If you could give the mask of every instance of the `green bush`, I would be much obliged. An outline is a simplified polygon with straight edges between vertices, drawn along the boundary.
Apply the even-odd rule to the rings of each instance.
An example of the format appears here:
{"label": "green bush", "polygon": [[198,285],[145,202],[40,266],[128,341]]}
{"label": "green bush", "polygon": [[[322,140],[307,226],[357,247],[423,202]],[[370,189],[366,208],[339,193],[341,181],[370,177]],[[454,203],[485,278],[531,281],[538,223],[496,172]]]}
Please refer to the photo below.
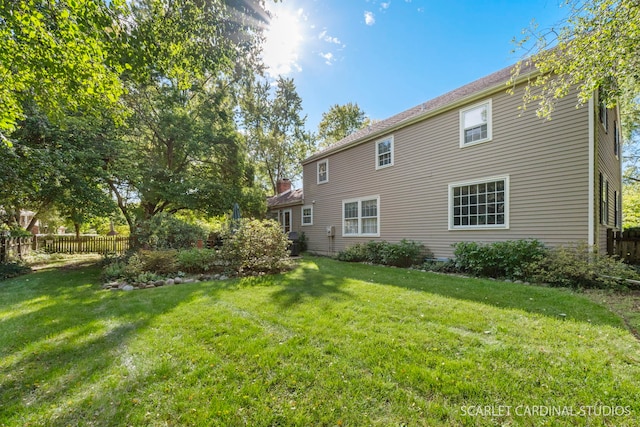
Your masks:
{"label": "green bush", "polygon": [[421,264],[425,256],[430,253],[422,243],[404,239],[398,243],[390,243],[386,241],[370,241],[364,244],[360,243],[353,245],[338,253],[337,259],[341,261],[352,262],[369,262],[374,264],[378,264],[401,267],[406,267]]}
{"label": "green bush", "polygon": [[633,279],[638,280],[638,272],[632,267],[613,257],[595,252],[585,242],[575,245],[558,247],[551,250],[546,257],[531,264],[530,266],[532,278],[536,281],[546,283],[550,285],[577,288],[593,288],[614,289],[626,287],[624,279]]}
{"label": "green bush", "polygon": [[10,262],[6,263],[0,263],[0,280],[6,279],[19,276],[31,272],[31,268],[19,262]]}
{"label": "green bush", "polygon": [[401,267],[408,267],[421,264],[427,254],[427,250],[423,244],[419,242],[404,239],[395,244],[389,243],[381,247],[381,263],[385,265]]}
{"label": "green bush", "polygon": [[208,233],[204,228],[186,222],[169,214],[163,213],[159,213],[149,220],[139,225],[136,230],[135,235],[135,239],[139,247],[152,250],[181,249],[187,249],[195,247],[198,240],[206,240]]}
{"label": "green bush", "polygon": [[483,244],[475,242],[459,242],[454,244],[455,266],[459,271],[477,276],[523,280],[527,279],[530,264],[544,259],[548,251],[540,241],[533,239],[521,239],[521,240],[498,242],[487,244]]}
{"label": "green bush", "polygon": [[287,236],[283,233],[279,224],[273,220],[242,220],[238,228],[234,231],[228,233],[221,251],[223,259],[228,262],[228,267],[240,274],[255,272],[273,273],[283,271],[290,267],[288,246],[289,242]]}
{"label": "green bush", "polygon": [[179,270],[188,273],[206,273],[215,271],[219,272],[223,270],[224,264],[221,253],[214,249],[191,249],[187,250],[178,251],[177,258],[177,265]]}
{"label": "green bush", "polygon": [[355,245],[348,247],[344,250],[339,252],[336,257],[338,260],[346,262],[363,262],[368,261],[367,252],[367,245],[360,243],[355,244]]}
{"label": "green bush", "polygon": [[178,251],[174,250],[158,250],[154,251],[140,251],[138,255],[142,264],[142,272],[149,272],[161,275],[165,275],[175,273],[179,270],[177,261]]}

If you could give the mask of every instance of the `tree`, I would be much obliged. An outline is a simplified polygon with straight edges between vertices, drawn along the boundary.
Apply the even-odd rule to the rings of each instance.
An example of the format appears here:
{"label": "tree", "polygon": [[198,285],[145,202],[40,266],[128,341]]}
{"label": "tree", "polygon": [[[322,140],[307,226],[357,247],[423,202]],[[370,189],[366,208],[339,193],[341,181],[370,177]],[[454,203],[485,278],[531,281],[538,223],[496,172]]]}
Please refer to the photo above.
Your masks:
{"label": "tree", "polygon": [[328,111],[322,114],[322,119],[318,126],[318,130],[319,148],[327,147],[356,131],[362,129],[371,123],[364,112],[357,104],[352,103],[348,103],[344,105],[334,104]]}
{"label": "tree", "polygon": [[250,203],[255,194],[245,190],[252,182],[246,163],[244,142],[234,122],[235,96],[241,82],[257,68],[257,45],[260,39],[259,24],[263,13],[259,2],[234,0],[218,1],[185,0],[178,2],[167,0],[139,0],[131,4],[131,13],[122,36],[124,49],[120,52],[121,61],[131,65],[121,76],[127,92],[121,99],[132,112],[126,123],[127,132],[114,143],[115,153],[104,165],[109,175],[107,182],[132,230],[141,222],[148,222],[159,213],[175,213],[185,209],[195,209],[214,216],[232,208],[234,202]]}
{"label": "tree", "polygon": [[280,76],[276,79],[274,91],[269,82],[256,80],[246,86],[241,102],[243,124],[250,154],[254,160],[258,175],[275,195],[277,188],[276,183],[282,178],[294,179],[300,176],[301,172],[300,163],[311,151],[311,135],[304,130],[306,116],[301,117],[302,101],[297,93],[293,79],[284,78]]}
{"label": "tree", "polygon": [[533,39],[534,45],[526,53],[531,55],[516,66],[511,83],[518,78],[522,69],[533,65],[540,72],[527,83],[524,98],[525,104],[538,101],[538,114],[543,117],[551,117],[556,100],[567,95],[574,86],[578,87],[577,103],[586,104],[595,91],[599,90],[608,108],[618,104],[621,110],[623,131],[627,139],[640,123],[639,103],[640,86],[640,4],[635,0],[566,0],[565,2],[571,9],[569,16],[555,28],[540,30],[535,26],[525,31],[526,37],[518,42],[519,46],[529,46]]}
{"label": "tree", "polygon": [[63,1],[35,0],[0,0],[0,74],[2,81],[0,88],[0,137],[6,143],[10,142],[6,135],[15,129],[18,120],[24,119],[23,103],[28,100],[36,105],[51,118],[62,118],[67,111],[81,109],[89,113],[95,105],[108,105],[115,106],[122,91],[122,86],[118,76],[126,64],[119,64],[109,55],[114,49],[115,17],[125,10],[125,0],[85,0]]}

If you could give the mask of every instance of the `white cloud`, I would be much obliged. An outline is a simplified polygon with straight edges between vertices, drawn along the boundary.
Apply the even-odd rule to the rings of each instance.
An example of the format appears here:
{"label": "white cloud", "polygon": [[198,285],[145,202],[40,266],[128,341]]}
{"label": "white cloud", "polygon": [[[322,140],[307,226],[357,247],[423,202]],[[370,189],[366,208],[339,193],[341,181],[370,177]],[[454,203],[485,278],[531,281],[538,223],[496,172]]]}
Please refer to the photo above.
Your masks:
{"label": "white cloud", "polygon": [[388,2],[383,2],[380,4],[382,9],[388,9],[391,3],[390,1]]}
{"label": "white cloud", "polygon": [[325,59],[325,64],[330,65],[331,65],[335,62],[335,58],[333,54],[330,52],[326,53],[320,53],[320,56]]}
{"label": "white cloud", "polygon": [[324,30],[319,34],[318,38],[326,42],[340,45],[341,41],[336,37],[334,37],[327,35],[327,32],[328,31]]}
{"label": "white cloud", "polygon": [[373,13],[369,11],[365,11],[364,13],[365,21],[366,25],[370,26],[375,24],[375,18]]}

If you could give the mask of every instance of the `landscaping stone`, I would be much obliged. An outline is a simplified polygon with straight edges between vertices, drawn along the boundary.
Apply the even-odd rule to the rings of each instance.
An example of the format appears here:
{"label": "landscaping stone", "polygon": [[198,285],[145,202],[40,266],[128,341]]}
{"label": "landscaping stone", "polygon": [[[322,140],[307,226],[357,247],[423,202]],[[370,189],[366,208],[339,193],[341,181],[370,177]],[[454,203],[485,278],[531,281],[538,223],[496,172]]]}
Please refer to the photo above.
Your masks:
{"label": "landscaping stone", "polygon": [[183,279],[179,277],[175,277],[177,278],[174,278],[174,282],[175,284],[179,284],[183,283]]}
{"label": "landscaping stone", "polygon": [[221,280],[225,280],[229,279],[229,277],[225,275],[220,275],[218,279]]}
{"label": "landscaping stone", "polygon": [[167,279],[165,282],[166,285],[169,286],[173,285],[175,284],[174,279]]}
{"label": "landscaping stone", "polygon": [[122,287],[122,290],[127,291],[129,291],[134,290],[134,286],[127,284]]}

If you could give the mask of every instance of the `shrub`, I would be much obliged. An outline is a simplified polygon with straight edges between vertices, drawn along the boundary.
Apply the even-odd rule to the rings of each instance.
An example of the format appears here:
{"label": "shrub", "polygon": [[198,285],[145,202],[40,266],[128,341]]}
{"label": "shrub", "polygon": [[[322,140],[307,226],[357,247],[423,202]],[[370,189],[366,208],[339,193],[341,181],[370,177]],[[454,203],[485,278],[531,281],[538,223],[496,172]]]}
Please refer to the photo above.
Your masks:
{"label": "shrub", "polygon": [[270,273],[284,271],[290,267],[288,246],[289,242],[287,236],[282,232],[279,224],[273,220],[242,220],[238,228],[233,232],[229,232],[222,249],[222,258],[227,261],[229,267],[240,274],[251,272],[266,272]]}
{"label": "shrub", "polygon": [[0,263],[0,280],[6,279],[19,276],[31,272],[31,268],[19,262],[10,262],[6,263]]}
{"label": "shrub", "polygon": [[203,228],[186,222],[169,214],[163,213],[159,213],[149,220],[141,224],[137,229],[135,235],[138,246],[147,249],[163,250],[170,249],[182,249],[191,248],[195,246],[198,240],[206,240],[208,232]]}
{"label": "shrub", "polygon": [[366,244],[358,243],[354,245],[349,247],[344,250],[339,252],[336,257],[338,260],[346,262],[363,262],[367,261],[367,253]]}
{"label": "shrub", "polygon": [[596,288],[613,289],[625,287],[625,279],[638,279],[638,273],[630,266],[613,257],[597,253],[584,242],[576,245],[559,247],[550,251],[546,257],[530,265],[531,273],[534,280],[556,286],[563,286],[577,288]]}
{"label": "shrub", "polygon": [[102,270],[102,280],[105,282],[114,281],[124,277],[124,270],[127,264],[126,261],[114,261],[104,266]]}
{"label": "shrub", "polygon": [[224,264],[221,254],[216,249],[190,249],[188,250],[183,250],[178,252],[177,257],[177,265],[179,270],[188,273],[205,273],[215,271],[222,271]]}
{"label": "shrub", "polygon": [[140,251],[139,254],[140,261],[142,262],[142,271],[163,275],[175,273],[179,270],[177,260],[178,251],[174,250],[158,250],[154,251]]}
{"label": "shrub", "polygon": [[482,244],[475,242],[459,242],[454,244],[455,266],[459,271],[478,276],[514,279],[526,279],[529,271],[529,265],[534,262],[542,260],[547,255],[547,249],[540,241],[533,239],[520,239],[522,240],[498,242],[487,244]]}
{"label": "shrub", "polygon": [[399,243],[393,244],[388,243],[381,248],[381,264],[400,267],[408,267],[415,265],[421,264],[427,252],[426,248],[422,243],[414,241],[410,241],[403,239]]}
{"label": "shrub", "polygon": [[347,248],[343,251],[339,252],[337,256],[338,260],[349,262],[369,262],[375,264],[380,264],[401,267],[407,267],[422,263],[423,258],[430,253],[422,243],[403,239],[400,243],[391,243],[384,241],[371,241],[365,244],[359,243]]}

